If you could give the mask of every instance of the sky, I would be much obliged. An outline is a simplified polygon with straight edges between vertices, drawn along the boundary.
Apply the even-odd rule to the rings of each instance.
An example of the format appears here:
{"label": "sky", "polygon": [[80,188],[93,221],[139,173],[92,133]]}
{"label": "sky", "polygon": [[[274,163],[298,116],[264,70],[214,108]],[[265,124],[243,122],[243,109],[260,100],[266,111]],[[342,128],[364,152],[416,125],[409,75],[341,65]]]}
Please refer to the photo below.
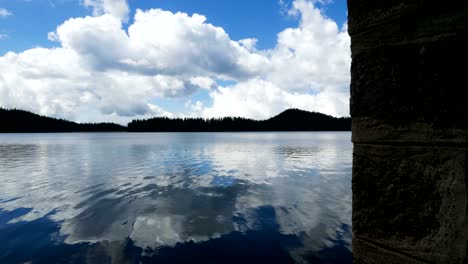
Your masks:
{"label": "sky", "polygon": [[347,33],[347,19],[346,0],[128,0],[0,0],[0,107],[24,109],[44,115],[68,119],[80,122],[96,122],[109,121],[125,124],[131,120],[158,116],[181,117],[211,117],[238,116],[259,119],[269,118],[288,108],[296,108],[324,113],[335,116],[349,116],[350,39]]}

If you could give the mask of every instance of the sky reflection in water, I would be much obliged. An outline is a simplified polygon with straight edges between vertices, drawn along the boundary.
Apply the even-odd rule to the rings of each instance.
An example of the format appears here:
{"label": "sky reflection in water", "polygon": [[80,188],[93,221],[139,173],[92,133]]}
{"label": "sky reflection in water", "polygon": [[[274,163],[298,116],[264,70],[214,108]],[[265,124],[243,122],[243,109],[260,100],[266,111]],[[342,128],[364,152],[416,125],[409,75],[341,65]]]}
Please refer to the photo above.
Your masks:
{"label": "sky reflection in water", "polygon": [[48,134],[0,135],[0,263],[20,263],[28,261],[35,263],[137,263],[141,262],[176,263],[198,262],[211,263],[274,263],[351,263],[351,174],[352,146],[349,133],[230,133],[104,134]]}

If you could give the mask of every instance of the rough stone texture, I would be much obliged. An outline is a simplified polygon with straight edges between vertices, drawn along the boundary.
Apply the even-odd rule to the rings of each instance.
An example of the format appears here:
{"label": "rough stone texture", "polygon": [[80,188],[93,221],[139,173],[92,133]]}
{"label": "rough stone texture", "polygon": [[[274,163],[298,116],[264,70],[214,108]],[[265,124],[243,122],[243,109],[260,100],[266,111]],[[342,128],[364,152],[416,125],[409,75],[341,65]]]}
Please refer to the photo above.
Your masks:
{"label": "rough stone texture", "polygon": [[386,122],[382,119],[378,119],[367,117],[355,117],[352,121],[353,133],[352,137],[354,142],[359,143],[369,143],[378,142],[396,145],[407,145],[411,143],[417,145],[432,145],[436,144],[440,146],[453,146],[468,145],[468,130],[459,128],[436,128],[433,123],[415,121],[404,125]]}
{"label": "rough stone texture", "polygon": [[468,102],[465,92],[468,85],[468,1],[441,1],[391,0],[386,1],[364,0],[348,0],[349,30],[352,42],[351,114],[353,119],[354,164],[353,171],[353,249],[356,263],[468,263],[468,161],[467,157],[468,135]]}
{"label": "rough stone texture", "polygon": [[353,52],[360,46],[353,41],[352,87],[351,112],[353,117],[372,117],[376,119],[383,119],[387,123],[400,126],[410,124],[416,121],[431,123],[436,128],[467,128],[467,120],[468,106],[465,95],[467,83],[467,68],[463,66],[468,62],[467,50],[468,34],[462,36],[452,37],[432,42],[426,42],[415,44],[369,48],[358,53]]}
{"label": "rough stone texture", "polygon": [[465,179],[466,171],[466,148],[419,146],[398,146],[358,144],[355,148],[354,159],[353,191],[355,194],[353,204],[355,210],[353,216],[353,230],[358,237],[366,241],[371,241],[386,248],[391,248],[410,256],[439,263],[461,263],[462,257],[459,252],[464,252],[468,235],[468,229],[460,228],[464,225],[467,203]]}

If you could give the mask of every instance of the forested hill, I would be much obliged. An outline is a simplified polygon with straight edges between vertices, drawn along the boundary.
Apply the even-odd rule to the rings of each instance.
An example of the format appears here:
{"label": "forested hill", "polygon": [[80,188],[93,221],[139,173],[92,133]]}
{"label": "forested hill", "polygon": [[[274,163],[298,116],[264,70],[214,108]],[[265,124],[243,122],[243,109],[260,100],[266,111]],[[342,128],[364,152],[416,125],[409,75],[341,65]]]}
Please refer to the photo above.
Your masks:
{"label": "forested hill", "polygon": [[128,131],[133,132],[218,132],[263,131],[351,131],[351,118],[337,118],[324,114],[294,109],[289,109],[272,118],[265,120],[256,120],[241,118],[231,118],[233,117],[206,119],[198,118],[173,119],[162,117],[153,118],[145,120],[135,120],[128,124]]}
{"label": "forested hill", "polygon": [[266,120],[257,120],[242,118],[234,118],[230,117],[222,118],[205,119],[199,118],[179,118],[173,119],[162,117],[153,118],[145,120],[135,120],[129,123],[127,127],[112,123],[90,123],[82,124],[60,119],[42,116],[29,112],[21,110],[0,108],[0,133],[54,132],[121,132],[125,131],[132,132],[224,132],[259,131],[351,131],[351,118],[337,118],[324,114],[294,109],[287,110],[278,115]]}
{"label": "forested hill", "polygon": [[85,124],[81,124],[61,119],[52,118],[38,115],[30,112],[14,109],[6,109],[0,108],[0,133],[17,133],[40,132],[110,132],[125,131],[128,129],[123,126],[111,123],[99,123],[95,124],[89,123]]}

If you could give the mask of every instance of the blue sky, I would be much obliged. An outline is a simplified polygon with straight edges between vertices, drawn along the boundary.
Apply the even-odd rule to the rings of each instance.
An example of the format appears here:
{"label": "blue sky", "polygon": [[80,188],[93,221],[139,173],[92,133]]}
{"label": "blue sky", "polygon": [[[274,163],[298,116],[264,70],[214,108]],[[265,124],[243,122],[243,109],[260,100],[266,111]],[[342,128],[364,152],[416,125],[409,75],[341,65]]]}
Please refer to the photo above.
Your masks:
{"label": "blue sky", "polygon": [[[254,37],[259,40],[258,48],[273,48],[276,42],[276,34],[285,28],[297,25],[297,19],[289,17],[281,12],[282,5],[276,0],[263,0],[257,1],[245,0],[138,0],[128,1],[133,14],[137,8],[142,9],[159,8],[175,12],[185,12],[189,14],[197,13],[205,15],[210,23],[224,28],[234,40]],[[0,0],[0,8],[4,8],[15,14],[7,19],[0,20],[0,32],[10,36],[1,42],[0,49],[0,55],[9,51],[19,52],[36,46],[53,47],[56,43],[50,42],[47,38],[47,33],[55,30],[55,28],[69,18],[91,15],[93,10],[80,4],[80,0]],[[330,4],[320,6],[325,10],[327,16],[332,17],[340,26],[346,22],[346,0],[336,0]],[[292,0],[286,0],[286,4],[290,5]]]}
{"label": "blue sky", "polygon": [[[241,45],[242,50],[225,50],[226,54],[242,65],[231,72],[225,72],[226,65],[219,65],[209,48],[192,56],[184,57],[205,61],[211,65],[215,63],[216,67],[209,70],[202,69],[195,71],[188,70],[195,61],[187,61],[188,65],[177,65],[178,72],[174,72],[170,61],[164,63],[172,72],[166,75],[166,69],[153,70],[149,76],[145,73],[144,78],[158,76],[167,85],[166,78],[184,83],[179,90],[170,93],[154,88],[154,92],[141,92],[127,103],[136,105],[124,110],[108,106],[110,100],[120,104],[126,104],[122,93],[116,101],[106,96],[115,95],[115,91],[92,89],[105,82],[109,72],[119,70],[121,74],[133,74],[133,69],[123,69],[118,63],[135,59],[123,53],[112,55],[113,61],[98,52],[101,46],[87,47],[86,41],[78,40],[95,23],[104,21],[107,13],[116,16],[115,8],[106,6],[106,0],[0,0],[0,30],[0,67],[23,66],[17,63],[22,59],[30,63],[34,61],[29,53],[51,53],[42,59],[53,58],[58,48],[68,54],[77,54],[79,67],[88,67],[95,76],[99,72],[104,75],[81,87],[70,87],[70,96],[64,94],[55,98],[50,90],[60,83],[45,76],[39,77],[15,76],[18,72],[5,73],[0,80],[0,92],[10,95],[8,99],[0,100],[0,105],[8,107],[25,107],[36,112],[83,121],[93,121],[107,118],[121,123],[135,117],[156,115],[197,116],[236,115],[257,118],[266,118],[287,107],[294,107],[320,111],[335,115],[347,115],[346,105],[329,107],[324,100],[334,105],[347,100],[347,77],[345,70],[349,55],[345,34],[340,34],[346,21],[346,0],[338,0],[325,3],[303,0],[263,0],[259,1],[245,0],[126,0],[115,0],[129,9],[123,11],[129,19],[119,17],[124,34],[128,34],[128,29],[139,22],[134,20],[137,8],[149,16],[148,9],[160,9],[170,11],[171,17],[177,21],[175,12],[187,13],[188,20],[194,20],[192,15],[196,13],[206,17],[201,26],[212,33],[209,25],[223,29],[231,44],[194,40],[193,47]],[[270,92],[285,99],[272,99],[270,104],[276,104],[257,109],[255,100],[262,100],[254,97],[269,97]],[[57,30],[69,19],[90,16],[95,20],[77,22],[68,28],[69,32]],[[210,87],[184,85],[194,78],[212,80]],[[159,41],[156,35],[153,42],[149,42],[136,60],[142,60]],[[85,98],[95,94],[97,99],[85,106],[86,98],[78,102],[70,101],[71,94]],[[31,104],[12,94],[19,94],[32,97],[48,97]],[[18,91],[24,83],[35,83],[40,78],[41,91],[26,87]],[[256,42],[253,48],[239,40],[255,38]],[[100,65],[104,62],[116,66],[103,69],[94,67],[96,63]],[[50,65],[29,66],[42,73]],[[94,34],[88,41],[107,43],[102,36],[96,39]],[[246,103],[248,111],[225,110],[222,105],[241,110]],[[150,25],[146,28],[148,36],[166,31],[153,31]],[[153,13],[154,22],[161,21],[162,13]],[[188,40],[181,39],[184,34],[173,37],[182,44]],[[336,24],[338,29],[330,31],[329,22]],[[109,27],[103,24],[100,34],[105,34]],[[161,54],[156,52],[154,64],[159,62]],[[59,58],[51,60],[51,64],[60,64]],[[284,32],[283,42],[278,37],[279,32]],[[64,73],[72,84],[71,73]],[[178,21],[170,25],[179,30]],[[50,38],[50,31],[56,35],[58,39]],[[7,51],[19,58],[7,57]],[[259,65],[243,64],[251,60]],[[291,69],[303,63],[305,68]],[[291,75],[307,73],[306,77]],[[180,54],[180,48],[170,52]],[[320,56],[314,50],[327,53]],[[36,52],[38,46],[46,49]],[[325,65],[328,69],[327,73],[321,68]],[[153,23],[152,27],[165,26]],[[236,98],[232,103],[227,97]],[[131,109],[140,109],[133,114]],[[109,82],[103,86],[114,86]],[[74,42],[66,43],[73,37]],[[116,82],[117,77],[109,77]],[[344,98],[331,98],[336,95]],[[311,42],[308,48],[306,40]],[[57,105],[44,107],[52,103]],[[124,91],[125,87],[116,90]]]}

